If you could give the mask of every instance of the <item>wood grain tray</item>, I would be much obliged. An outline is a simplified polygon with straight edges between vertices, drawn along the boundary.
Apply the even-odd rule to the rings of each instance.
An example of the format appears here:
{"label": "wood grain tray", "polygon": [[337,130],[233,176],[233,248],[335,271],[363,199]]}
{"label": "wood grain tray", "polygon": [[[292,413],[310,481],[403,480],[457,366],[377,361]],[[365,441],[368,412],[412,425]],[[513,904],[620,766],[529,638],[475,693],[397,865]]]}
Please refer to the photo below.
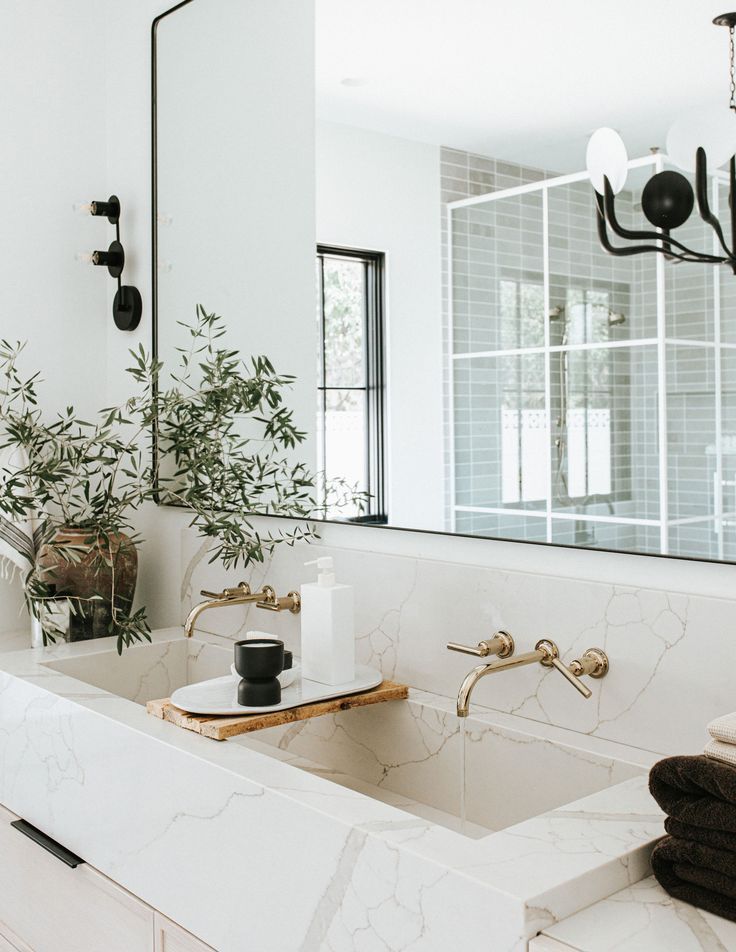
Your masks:
{"label": "wood grain tray", "polygon": [[214,716],[190,714],[173,705],[169,698],[148,701],[146,707],[148,713],[183,728],[219,741],[249,732],[343,711],[393,700],[407,699],[408,695],[408,686],[384,680],[379,686],[364,692],[270,713],[232,716]]}

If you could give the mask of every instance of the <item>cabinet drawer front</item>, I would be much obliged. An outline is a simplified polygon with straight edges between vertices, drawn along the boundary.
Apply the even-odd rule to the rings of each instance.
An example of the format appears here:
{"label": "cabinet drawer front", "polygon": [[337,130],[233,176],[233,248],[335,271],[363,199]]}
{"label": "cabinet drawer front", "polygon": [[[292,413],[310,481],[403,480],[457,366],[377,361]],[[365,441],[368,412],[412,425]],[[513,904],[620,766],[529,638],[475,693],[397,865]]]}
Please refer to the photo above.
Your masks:
{"label": "cabinet drawer front", "polygon": [[574,947],[550,937],[540,934],[530,940],[528,948],[529,952],[577,952]]}
{"label": "cabinet drawer front", "polygon": [[194,936],[159,913],[155,913],[155,931],[156,937],[155,952],[216,952],[210,946],[205,944]]}
{"label": "cabinet drawer front", "polygon": [[12,943],[14,937],[35,952],[102,952],[153,952],[153,909],[86,864],[71,869],[9,825],[17,817],[0,807],[0,913],[0,935],[6,935]]}
{"label": "cabinet drawer front", "polygon": [[16,944],[12,944],[9,940],[10,936],[6,937],[3,933],[3,925],[0,921],[0,952],[33,952],[29,947],[24,944],[21,944],[17,937],[13,937]]}

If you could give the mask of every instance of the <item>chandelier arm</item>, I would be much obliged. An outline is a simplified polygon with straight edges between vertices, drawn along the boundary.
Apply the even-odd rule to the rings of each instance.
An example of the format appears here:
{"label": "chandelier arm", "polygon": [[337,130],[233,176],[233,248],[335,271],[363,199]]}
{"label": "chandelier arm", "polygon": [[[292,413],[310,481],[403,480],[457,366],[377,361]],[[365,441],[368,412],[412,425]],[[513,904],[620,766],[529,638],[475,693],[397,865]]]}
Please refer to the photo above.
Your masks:
{"label": "chandelier arm", "polygon": [[[729,163],[729,206],[731,221],[731,232],[732,244],[736,251],[736,156],[732,156]],[[736,262],[732,261],[732,265],[736,274]]]}
{"label": "chandelier arm", "polygon": [[[661,241],[668,254],[676,255],[670,250],[673,246],[685,254],[695,256],[694,260],[719,263],[726,259],[712,255],[706,255],[689,248],[668,233],[665,237],[661,232],[641,230],[632,230],[624,228],[618,221],[615,212],[615,201],[613,192],[608,178],[604,177],[605,200],[603,200],[596,194],[599,207],[604,206],[604,215],[613,232],[619,237],[628,240]],[[689,260],[680,256],[680,260]]]}
{"label": "chandelier arm", "polygon": [[614,246],[609,239],[606,226],[607,221],[605,215],[601,209],[602,202],[599,195],[597,196],[599,203],[597,214],[597,227],[599,240],[604,250],[615,256],[632,256],[638,254],[656,252],[681,261],[700,263],[724,263],[730,259],[720,257],[700,255],[696,252],[690,251],[686,254],[677,253],[659,245],[641,245],[624,247],[620,246]]}
{"label": "chandelier arm", "polygon": [[[702,147],[698,147],[696,154],[696,194],[699,213],[701,218],[713,228],[720,244],[729,260],[734,260],[734,254],[727,246],[720,223],[710,209],[707,192],[707,161],[705,152]],[[732,229],[733,227],[733,210],[732,212]]]}

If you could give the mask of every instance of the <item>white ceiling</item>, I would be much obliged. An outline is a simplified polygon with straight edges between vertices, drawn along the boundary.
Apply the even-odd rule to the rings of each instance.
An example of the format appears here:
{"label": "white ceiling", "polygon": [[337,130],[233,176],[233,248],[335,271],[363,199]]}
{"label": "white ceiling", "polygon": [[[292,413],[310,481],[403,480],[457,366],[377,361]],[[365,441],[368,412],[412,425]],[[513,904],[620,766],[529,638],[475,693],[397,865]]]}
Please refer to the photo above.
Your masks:
{"label": "white ceiling", "polygon": [[[646,153],[651,146],[664,147],[666,130],[677,115],[694,106],[728,100],[728,30],[711,25],[712,17],[729,9],[722,0],[620,0],[604,3],[592,0],[317,0],[317,116],[395,135],[499,157],[560,172],[583,168],[587,136],[602,124],[620,130],[632,157]],[[342,85],[344,78],[367,80],[364,85]]]}

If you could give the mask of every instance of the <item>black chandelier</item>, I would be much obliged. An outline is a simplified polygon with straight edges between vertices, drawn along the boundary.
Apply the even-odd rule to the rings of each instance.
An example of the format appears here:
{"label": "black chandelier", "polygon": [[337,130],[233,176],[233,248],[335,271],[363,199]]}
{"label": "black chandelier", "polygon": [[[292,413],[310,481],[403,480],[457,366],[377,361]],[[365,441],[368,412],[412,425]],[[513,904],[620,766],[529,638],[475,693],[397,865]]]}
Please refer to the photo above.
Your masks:
{"label": "black chandelier", "polygon": [[[625,228],[618,220],[615,209],[615,195],[623,186],[628,165],[626,149],[618,133],[606,128],[598,130],[591,138],[588,148],[588,169],[593,183],[597,209],[597,229],[600,242],[604,250],[615,256],[629,256],[653,252],[662,254],[669,260],[729,265],[736,275],[736,132],[736,73],[734,47],[735,12],[717,16],[712,23],[729,28],[730,112],[718,118],[720,127],[714,133],[720,160],[715,165],[728,164],[730,225],[729,246],[720,222],[711,209],[708,194],[708,159],[703,145],[697,145],[676,163],[687,170],[694,150],[695,191],[684,174],[671,170],[659,171],[648,180],[641,195],[642,212],[657,231]],[[721,253],[705,253],[691,249],[670,234],[689,219],[696,202],[700,216],[714,231]],[[684,134],[674,126],[669,135],[679,132],[680,152],[687,140],[696,136],[695,142],[709,140],[708,130],[696,129]],[[623,240],[645,244],[614,245],[609,236],[609,230]]]}

